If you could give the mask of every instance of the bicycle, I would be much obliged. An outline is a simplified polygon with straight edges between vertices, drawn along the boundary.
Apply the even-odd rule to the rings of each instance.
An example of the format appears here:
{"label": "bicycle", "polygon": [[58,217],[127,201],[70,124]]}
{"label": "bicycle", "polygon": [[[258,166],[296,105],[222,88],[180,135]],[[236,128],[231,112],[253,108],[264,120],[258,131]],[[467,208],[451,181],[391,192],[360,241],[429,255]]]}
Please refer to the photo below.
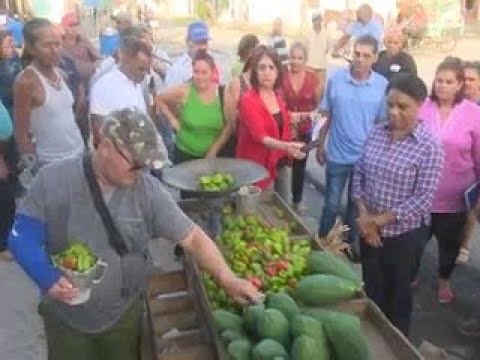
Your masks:
{"label": "bicycle", "polygon": [[445,27],[437,25],[428,28],[426,34],[419,38],[407,37],[407,49],[411,52],[416,53],[424,51],[430,51],[435,50],[444,53],[449,53],[456,48],[460,35],[460,28],[456,27]]}

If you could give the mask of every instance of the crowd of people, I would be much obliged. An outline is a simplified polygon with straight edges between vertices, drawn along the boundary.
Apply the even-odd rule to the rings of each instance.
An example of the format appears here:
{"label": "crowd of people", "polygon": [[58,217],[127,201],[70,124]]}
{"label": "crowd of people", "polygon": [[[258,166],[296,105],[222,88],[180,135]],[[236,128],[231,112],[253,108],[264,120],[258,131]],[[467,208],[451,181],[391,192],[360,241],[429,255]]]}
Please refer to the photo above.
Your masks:
{"label": "crowd of people", "polygon": [[[24,24],[21,56],[11,32],[0,30],[0,255],[6,260],[14,258],[45,294],[39,310],[45,322],[50,359],[78,358],[133,359],[138,335],[139,301],[148,259],[147,240],[162,237],[179,244],[219,281],[234,299],[253,301],[260,295],[248,282],[237,278],[228,268],[212,241],[179,208],[158,179],[162,167],[195,159],[224,156],[250,160],[266,167],[269,176],[257,184],[263,191],[275,191],[300,214],[306,210],[302,202],[306,163],[313,129],[318,118],[324,121],[315,144],[315,155],[327,178],[318,236],[326,236],[341,213],[343,193],[348,192],[345,221],[349,228],[346,255],[354,262],[361,262],[366,292],[401,331],[408,336],[412,306],[412,289],[420,284],[418,275],[423,249],[433,235],[439,244],[438,301],[447,305],[456,299],[449,280],[457,264],[469,261],[471,243],[480,212],[480,201],[465,202],[465,192],[480,181],[480,64],[448,56],[437,68],[430,95],[424,82],[418,76],[415,61],[403,48],[406,36],[399,28],[386,29],[374,19],[371,6],[361,5],[356,20],[333,47],[326,35],[321,13],[312,14],[312,31],[306,42],[286,43],[280,18],[276,20],[267,46],[255,34],[247,34],[238,42],[238,57],[231,69],[232,80],[225,84],[225,72],[209,50],[210,36],[208,26],[199,20],[188,25],[185,51],[166,68],[157,65],[161,54],[147,25],[133,25],[127,16],[116,17],[121,43],[113,55],[102,61],[96,49],[78,30],[78,19],[67,15],[59,28],[46,19],[33,19]],[[64,305],[76,296],[77,289],[50,264],[49,256],[64,248],[70,238],[82,239],[110,264],[106,280],[98,286],[87,304],[75,307]],[[354,41],[351,63],[327,75],[327,53],[338,54],[351,37]],[[461,329],[466,334],[480,334],[480,323],[473,319]],[[17,175],[26,168],[34,177],[30,185],[20,182]],[[114,227],[105,220],[105,210],[113,221]],[[98,195],[91,189],[97,183]]]}

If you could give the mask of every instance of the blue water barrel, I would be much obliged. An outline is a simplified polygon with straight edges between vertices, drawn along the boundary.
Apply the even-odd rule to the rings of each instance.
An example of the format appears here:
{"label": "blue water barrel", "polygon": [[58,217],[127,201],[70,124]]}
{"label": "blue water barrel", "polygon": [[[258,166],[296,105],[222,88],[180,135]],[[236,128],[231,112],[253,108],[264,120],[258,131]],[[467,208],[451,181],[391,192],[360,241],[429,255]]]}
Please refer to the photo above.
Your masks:
{"label": "blue water barrel", "polygon": [[117,31],[111,28],[107,28],[105,31],[100,34],[100,49],[101,55],[105,56],[109,56],[114,54],[119,45],[120,39],[119,35]]}

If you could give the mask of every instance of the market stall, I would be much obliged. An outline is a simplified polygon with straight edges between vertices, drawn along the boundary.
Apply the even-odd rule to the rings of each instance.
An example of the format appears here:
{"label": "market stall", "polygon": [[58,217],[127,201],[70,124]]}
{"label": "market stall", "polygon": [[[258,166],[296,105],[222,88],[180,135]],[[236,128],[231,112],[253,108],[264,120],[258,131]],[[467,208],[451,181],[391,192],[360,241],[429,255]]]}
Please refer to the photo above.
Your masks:
{"label": "market stall", "polygon": [[[225,190],[217,196],[199,191],[200,198],[181,201],[179,206],[207,232],[214,230],[215,239],[231,268],[240,276],[248,279],[267,296],[264,302],[241,307],[228,298],[209,276],[202,274],[189,257],[184,258],[184,271],[172,274],[154,275],[151,280],[148,298],[147,347],[150,351],[144,359],[329,359],[334,355],[336,359],[421,359],[419,353],[398,330],[394,328],[373,302],[365,298],[360,279],[347,263],[328,252],[318,250],[318,244],[303,222],[276,193],[248,194],[248,181],[242,180],[240,185],[247,186],[232,194]],[[203,162],[203,170],[189,176],[190,186],[178,185],[185,190],[200,190],[199,178],[219,172],[219,164]],[[235,163],[223,163],[222,173],[232,174],[235,181]],[[219,219],[220,225],[212,227],[212,218]],[[242,174],[249,173],[243,163]],[[167,172],[167,183],[172,183]],[[184,164],[181,172],[190,166]],[[230,188],[237,190],[239,183]]]}

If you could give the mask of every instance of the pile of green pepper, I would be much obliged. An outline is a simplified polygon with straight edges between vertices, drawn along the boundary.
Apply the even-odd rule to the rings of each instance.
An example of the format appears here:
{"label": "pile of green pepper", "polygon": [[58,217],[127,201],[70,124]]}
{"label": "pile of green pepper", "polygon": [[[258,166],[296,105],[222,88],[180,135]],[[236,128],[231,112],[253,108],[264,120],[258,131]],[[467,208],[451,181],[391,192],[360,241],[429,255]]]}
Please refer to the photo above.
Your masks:
{"label": "pile of green pepper", "polygon": [[199,188],[205,191],[215,192],[219,192],[228,190],[233,187],[234,183],[234,179],[232,175],[228,173],[218,173],[218,172],[211,175],[206,175],[200,176],[199,181]]}
{"label": "pile of green pepper", "polygon": [[[223,209],[223,231],[217,240],[227,262],[234,272],[239,276],[247,279],[261,291],[267,294],[285,291],[290,292],[297,282],[306,272],[306,259],[311,250],[311,246],[309,240],[303,240],[292,242],[289,237],[292,225],[287,228],[278,228],[272,227],[257,216],[253,215],[241,216],[234,216],[228,207]],[[213,309],[220,308],[234,310],[234,304],[210,276],[204,274],[204,283]]]}

